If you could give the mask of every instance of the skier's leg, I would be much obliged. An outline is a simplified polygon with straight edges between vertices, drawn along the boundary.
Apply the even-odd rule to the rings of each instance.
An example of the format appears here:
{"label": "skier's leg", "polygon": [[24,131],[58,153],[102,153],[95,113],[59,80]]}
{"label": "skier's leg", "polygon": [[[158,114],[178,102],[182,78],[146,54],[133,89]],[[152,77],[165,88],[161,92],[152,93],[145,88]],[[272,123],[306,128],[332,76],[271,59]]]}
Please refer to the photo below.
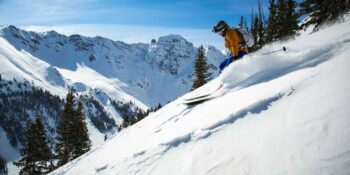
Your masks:
{"label": "skier's leg", "polygon": [[237,58],[235,60],[241,59],[243,56],[247,54],[247,53],[243,51],[239,51]]}
{"label": "skier's leg", "polygon": [[219,67],[220,69],[219,73],[221,73],[227,64],[228,59],[225,59],[225,60],[221,62]]}
{"label": "skier's leg", "polygon": [[225,67],[227,67],[232,61],[233,63],[234,58],[232,54],[231,54],[227,57],[227,61]]}

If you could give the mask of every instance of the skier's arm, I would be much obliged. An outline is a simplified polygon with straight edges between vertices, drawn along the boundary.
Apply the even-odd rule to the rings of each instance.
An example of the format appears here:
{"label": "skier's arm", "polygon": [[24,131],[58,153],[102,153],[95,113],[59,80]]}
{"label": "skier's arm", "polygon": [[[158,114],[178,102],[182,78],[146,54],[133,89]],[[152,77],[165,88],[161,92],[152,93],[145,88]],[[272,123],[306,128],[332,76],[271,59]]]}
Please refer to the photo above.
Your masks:
{"label": "skier's arm", "polygon": [[237,56],[238,58],[239,49],[240,45],[240,41],[237,33],[236,30],[233,30],[232,41],[232,43],[234,51],[233,56],[234,54],[235,60]]}
{"label": "skier's arm", "polygon": [[232,30],[227,33],[227,35],[229,36],[225,37],[225,43],[226,47],[230,50],[234,57],[237,57],[239,52],[239,46],[240,42],[236,32],[235,30]]}

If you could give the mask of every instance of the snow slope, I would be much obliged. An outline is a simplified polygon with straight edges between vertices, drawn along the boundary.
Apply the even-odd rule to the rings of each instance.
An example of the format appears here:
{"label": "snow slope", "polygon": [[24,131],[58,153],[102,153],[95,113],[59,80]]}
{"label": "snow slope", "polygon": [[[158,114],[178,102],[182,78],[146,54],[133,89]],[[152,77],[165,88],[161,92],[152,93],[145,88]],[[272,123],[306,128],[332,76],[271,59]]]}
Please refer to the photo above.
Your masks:
{"label": "snow slope", "polygon": [[[122,132],[102,146],[84,155],[53,172],[52,174],[100,174],[146,174],[150,175],[175,174],[189,175],[196,174],[299,174],[350,174],[350,93],[350,83],[347,77],[350,73],[350,21],[348,17],[346,22],[332,26],[310,35],[303,35],[295,40],[282,43],[275,43],[230,65],[220,76],[201,88],[191,93],[197,93],[223,83],[224,88],[221,92],[216,94],[217,98],[192,107],[185,106],[181,102],[188,94],[165,106],[160,110],[152,114],[140,122]],[[279,49],[284,44],[289,51],[266,55],[262,54],[271,50]]]}
{"label": "snow slope", "polygon": [[[107,111],[111,114],[110,116],[115,120],[121,120],[118,114],[116,114],[115,109],[112,109],[108,103],[107,105],[109,99],[122,99],[125,101],[132,101],[139,107],[142,109],[147,109],[146,105],[120,88],[121,86],[125,85],[116,79],[109,79],[99,74],[90,68],[86,67],[87,66],[77,64],[77,71],[71,71],[64,69],[55,67],[42,60],[35,57],[24,50],[19,51],[5,39],[0,37],[0,62],[1,68],[0,72],[3,80],[11,80],[15,78],[18,81],[27,81],[33,83],[33,85],[37,86],[49,91],[53,95],[57,95],[64,99],[70,85],[73,87],[82,95],[87,94],[96,98],[102,103]],[[91,133],[98,132],[93,126],[90,126]],[[104,134],[101,134],[98,142],[102,142]],[[98,93],[100,90],[107,93],[109,98],[104,95],[106,93]],[[92,138],[93,142],[97,141],[96,139]]]}

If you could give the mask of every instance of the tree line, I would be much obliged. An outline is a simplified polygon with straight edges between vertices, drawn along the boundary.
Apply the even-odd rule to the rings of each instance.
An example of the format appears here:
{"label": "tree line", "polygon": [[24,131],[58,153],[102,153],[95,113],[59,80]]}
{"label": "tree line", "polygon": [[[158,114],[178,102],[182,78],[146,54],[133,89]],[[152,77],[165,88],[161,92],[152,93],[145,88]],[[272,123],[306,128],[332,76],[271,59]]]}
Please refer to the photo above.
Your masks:
{"label": "tree line", "polygon": [[[55,125],[61,112],[61,108],[65,102],[58,96],[52,95],[51,93],[35,86],[27,81],[23,82],[20,82],[15,79],[12,81],[4,81],[4,80],[0,82],[0,126],[3,128],[10,143],[13,147],[17,147],[24,143],[24,138],[25,132],[27,128],[27,124],[33,122],[29,119],[37,112],[38,114],[47,116],[44,122],[48,127],[46,128],[47,134],[54,135],[55,131],[54,125]],[[49,125],[49,121],[54,121],[53,125]],[[50,142],[53,142],[54,138],[50,138]]]}
{"label": "tree line", "polygon": [[25,134],[24,144],[20,151],[22,158],[13,164],[21,168],[19,174],[24,175],[37,175],[46,174],[76,158],[90,150],[91,144],[88,133],[87,125],[85,121],[85,115],[83,111],[83,103],[76,100],[72,90],[67,95],[63,110],[60,117],[58,125],[56,129],[57,135],[57,142],[54,153],[49,147],[49,143],[42,120],[42,116],[38,113],[36,114],[35,121],[30,124]]}
{"label": "tree line", "polygon": [[126,128],[135,124],[143,119],[148,116],[151,112],[155,112],[161,108],[163,106],[159,103],[156,107],[152,108],[148,109],[149,110],[144,111],[139,108],[134,104],[130,101],[131,102],[127,103],[112,101],[112,106],[116,109],[123,119],[122,123],[118,126],[118,131],[120,131]]}
{"label": "tree line", "polygon": [[[341,20],[344,14],[350,10],[349,0],[303,0],[299,3],[294,0],[269,0],[269,10],[267,20],[265,17],[260,0],[258,0],[258,10],[256,14],[252,10],[251,21],[251,25],[250,29],[256,44],[251,50],[254,51],[259,49],[266,44],[276,41],[289,39],[295,37],[298,33],[299,30],[304,29],[314,24],[314,31],[317,31],[323,24],[332,23],[340,19]],[[307,18],[303,21],[299,21],[302,17]],[[241,19],[241,23],[245,20]]]}

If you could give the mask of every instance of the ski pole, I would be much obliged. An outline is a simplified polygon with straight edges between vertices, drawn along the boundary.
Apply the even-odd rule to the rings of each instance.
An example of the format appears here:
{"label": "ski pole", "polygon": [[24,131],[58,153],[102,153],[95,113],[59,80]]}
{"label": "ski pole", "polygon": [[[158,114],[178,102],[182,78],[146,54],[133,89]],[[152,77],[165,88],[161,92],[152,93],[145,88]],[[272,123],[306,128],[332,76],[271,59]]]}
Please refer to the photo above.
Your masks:
{"label": "ski pole", "polygon": [[277,50],[265,53],[263,53],[263,55],[267,55],[281,51],[286,51],[287,50],[286,47],[282,47],[284,48]]}

